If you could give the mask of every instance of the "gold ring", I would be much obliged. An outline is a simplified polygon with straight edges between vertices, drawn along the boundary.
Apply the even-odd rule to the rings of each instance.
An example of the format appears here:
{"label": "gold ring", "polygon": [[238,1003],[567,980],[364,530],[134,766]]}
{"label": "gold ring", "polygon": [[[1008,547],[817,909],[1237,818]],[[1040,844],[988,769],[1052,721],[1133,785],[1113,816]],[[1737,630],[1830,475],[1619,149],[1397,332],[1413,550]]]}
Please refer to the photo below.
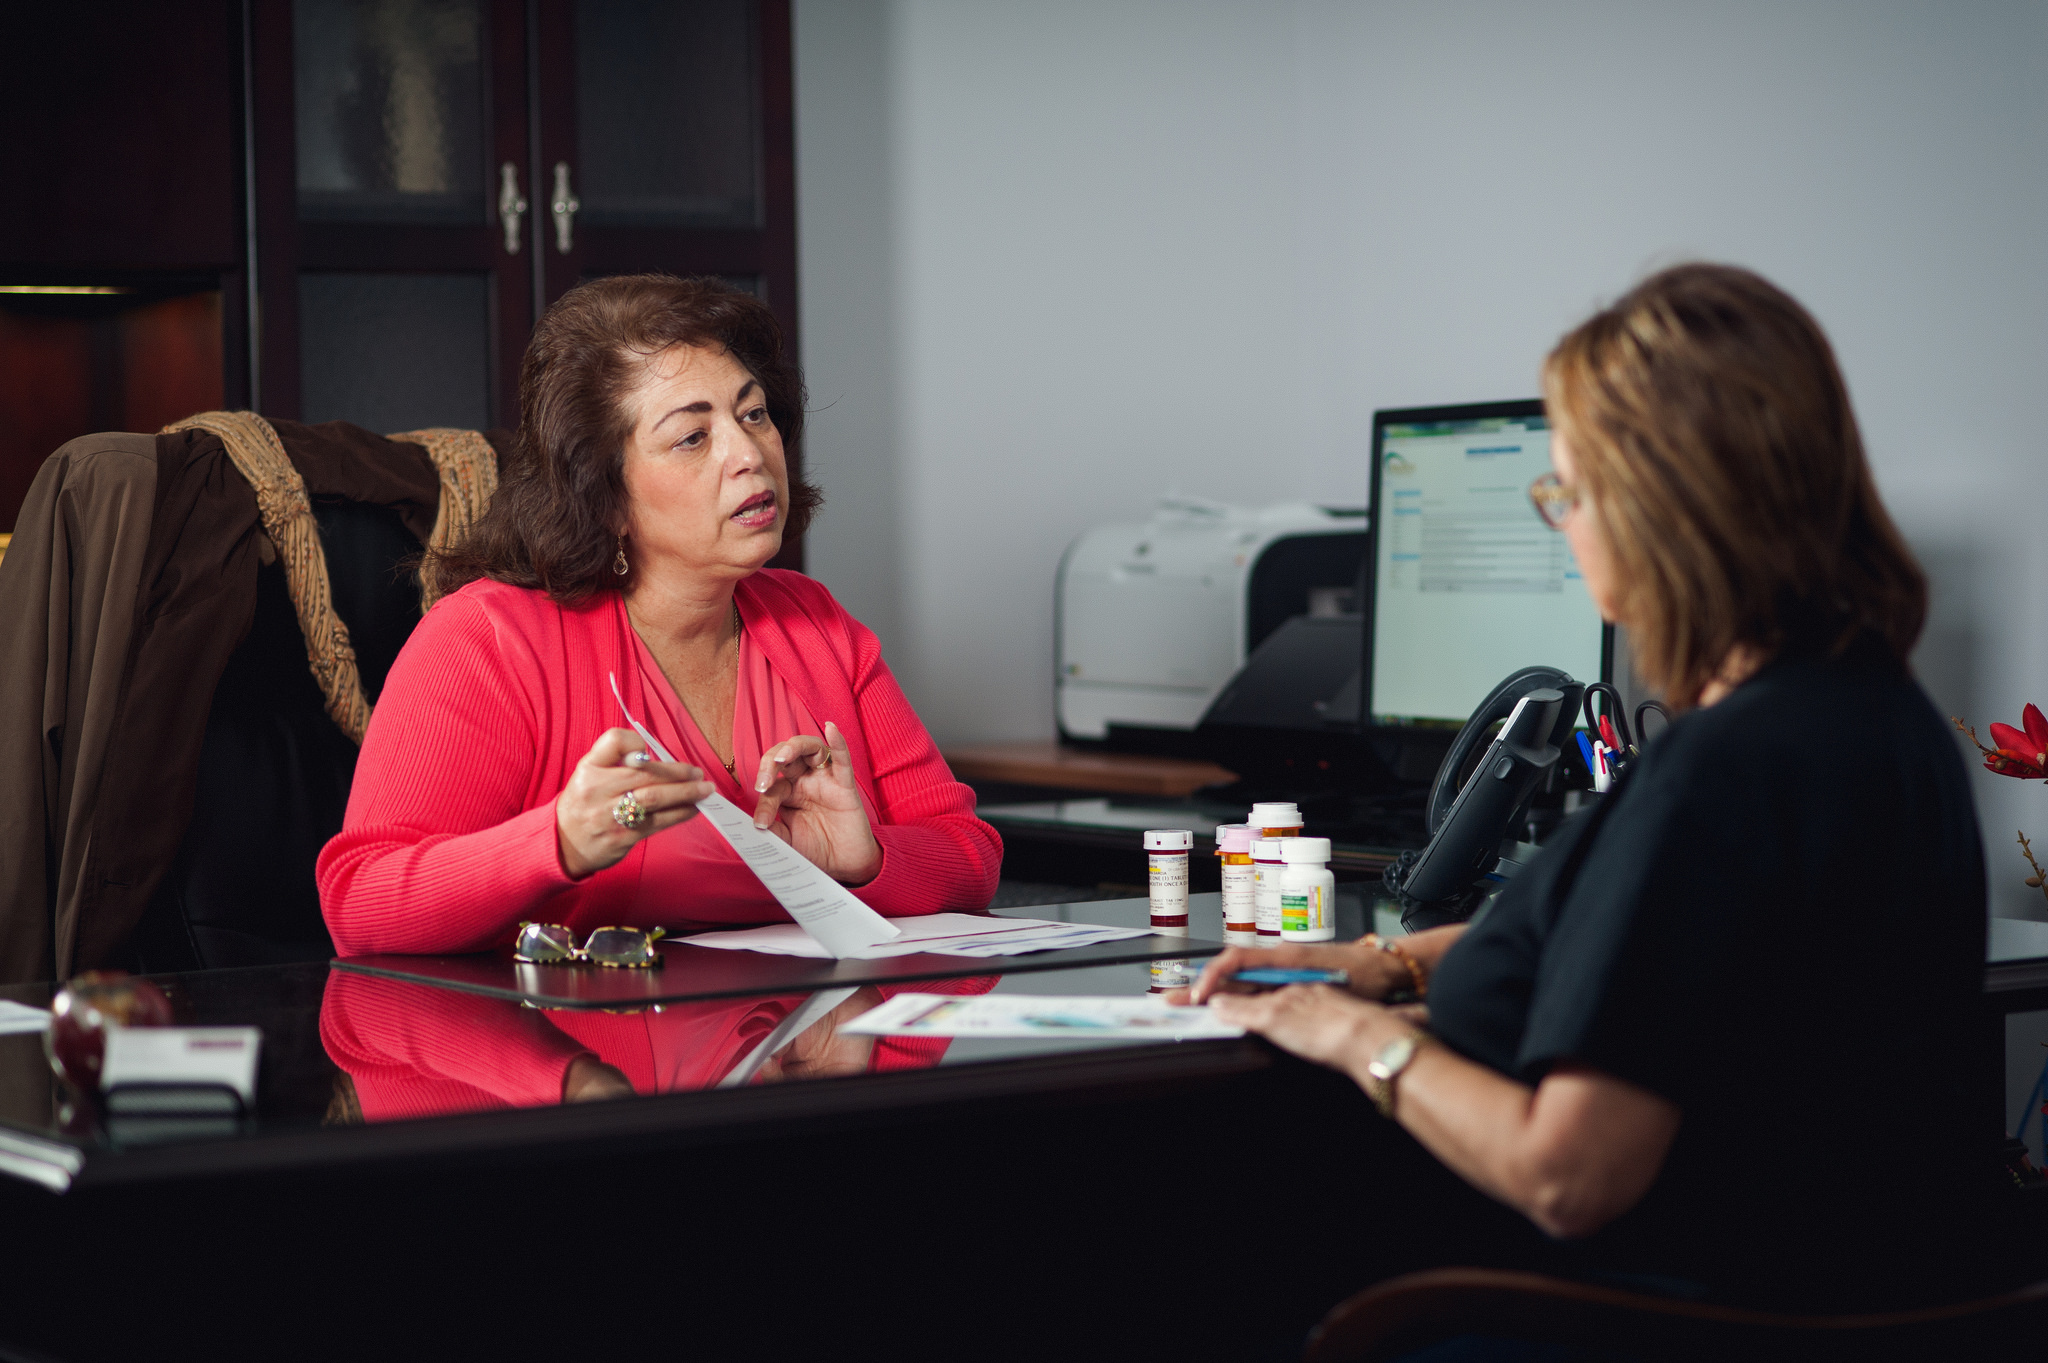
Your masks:
{"label": "gold ring", "polygon": [[632,831],[637,831],[645,827],[651,820],[651,814],[638,801],[633,792],[629,791],[619,797],[611,809],[611,816],[620,826]]}

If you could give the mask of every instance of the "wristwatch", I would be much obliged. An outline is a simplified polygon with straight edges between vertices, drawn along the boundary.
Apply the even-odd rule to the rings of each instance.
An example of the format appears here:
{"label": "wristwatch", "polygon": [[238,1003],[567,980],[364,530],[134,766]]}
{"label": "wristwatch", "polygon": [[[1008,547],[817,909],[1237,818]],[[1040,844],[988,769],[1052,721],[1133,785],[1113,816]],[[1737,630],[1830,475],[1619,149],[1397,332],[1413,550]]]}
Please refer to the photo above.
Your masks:
{"label": "wristwatch", "polygon": [[1409,1032],[1395,1038],[1379,1049],[1366,1068],[1371,1081],[1367,1086],[1367,1092],[1382,1116],[1392,1118],[1396,1081],[1418,1052],[1424,1038],[1421,1032]]}

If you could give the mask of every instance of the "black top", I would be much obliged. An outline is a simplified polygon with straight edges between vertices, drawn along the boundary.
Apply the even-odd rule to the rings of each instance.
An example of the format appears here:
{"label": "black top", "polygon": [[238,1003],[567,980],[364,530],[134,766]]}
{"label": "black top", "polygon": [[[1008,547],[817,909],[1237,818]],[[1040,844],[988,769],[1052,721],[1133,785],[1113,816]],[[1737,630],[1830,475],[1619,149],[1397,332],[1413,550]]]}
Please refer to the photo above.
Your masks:
{"label": "black top", "polygon": [[1695,1279],[1736,1297],[1814,1302],[1915,1272],[1914,1257],[1937,1253],[1989,1173],[1997,1133],[1983,1131],[1978,1022],[1986,927],[1985,874],[1966,770],[1953,737],[1917,684],[1876,645],[1859,645],[1843,658],[1778,660],[1715,706],[1687,714],[1663,732],[1599,806],[1571,820],[1443,959],[1431,987],[1431,1030],[1462,1054],[1531,1085],[1561,1061],[1579,1062],[1665,1096],[1682,1110],[1682,1125],[1655,1186],[1638,1206],[1583,1246],[1591,1262]]}

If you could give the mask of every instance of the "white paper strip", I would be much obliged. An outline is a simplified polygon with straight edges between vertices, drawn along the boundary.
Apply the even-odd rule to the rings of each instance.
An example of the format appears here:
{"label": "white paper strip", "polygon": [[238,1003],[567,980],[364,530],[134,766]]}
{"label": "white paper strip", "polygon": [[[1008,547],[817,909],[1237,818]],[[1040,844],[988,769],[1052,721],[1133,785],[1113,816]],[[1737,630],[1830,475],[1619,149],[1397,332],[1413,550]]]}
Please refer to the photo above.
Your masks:
{"label": "white paper strip", "polygon": [[6,1035],[41,1032],[50,1024],[51,1016],[48,1010],[7,1000],[0,1000],[0,1035]]}
{"label": "white paper strip", "polygon": [[[900,933],[894,940],[866,947],[852,954],[856,959],[881,959],[923,952],[974,957],[1021,954],[1149,935],[1146,929],[944,913],[888,920]],[[771,954],[821,958],[826,955],[819,944],[792,925],[775,924],[757,928],[706,932],[674,940],[690,944],[726,950],[751,950]]]}
{"label": "white paper strip", "polygon": [[1242,1036],[1244,1030],[1223,1022],[1206,1007],[1169,1005],[1155,997],[1049,996],[1008,995],[956,996],[904,992],[839,1027],[848,1034],[1015,1038],[1191,1040]]}
{"label": "white paper strip", "polygon": [[[899,930],[777,836],[755,827],[752,818],[722,796],[715,793],[698,802],[697,809],[728,842],[771,894],[831,956],[842,959],[897,936]],[[622,714],[655,755],[664,762],[677,761],[625,705],[614,673],[610,675],[611,687]]]}

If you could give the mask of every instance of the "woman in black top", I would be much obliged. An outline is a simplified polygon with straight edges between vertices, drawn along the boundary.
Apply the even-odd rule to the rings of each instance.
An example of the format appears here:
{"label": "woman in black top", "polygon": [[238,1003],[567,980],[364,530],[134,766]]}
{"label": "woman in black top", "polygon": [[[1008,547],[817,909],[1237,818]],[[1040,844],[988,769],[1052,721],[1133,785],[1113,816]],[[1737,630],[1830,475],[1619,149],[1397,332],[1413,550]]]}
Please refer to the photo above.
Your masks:
{"label": "woman in black top", "polygon": [[[1481,921],[1402,939],[1221,955],[1192,994],[1293,1052],[1348,1072],[1436,1157],[1596,1265],[1692,1282],[1753,1301],[1894,1301],[1901,1282],[1939,1292],[1929,1268],[1951,1265],[1993,1159],[1977,1025],[1986,922],[1979,834],[1957,745],[1904,664],[1925,615],[1925,581],[1876,495],[1840,373],[1819,327],[1796,302],[1753,273],[1696,264],[1658,274],[1564,338],[1544,367],[1555,471],[1530,490],[1543,517],[1566,535],[1601,614],[1628,627],[1639,669],[1680,715],[1597,806],[1566,824]],[[1231,993],[1230,974],[1249,963],[1347,967],[1352,991],[1298,987],[1258,996]],[[1375,1001],[1421,985],[1427,1013]]]}

